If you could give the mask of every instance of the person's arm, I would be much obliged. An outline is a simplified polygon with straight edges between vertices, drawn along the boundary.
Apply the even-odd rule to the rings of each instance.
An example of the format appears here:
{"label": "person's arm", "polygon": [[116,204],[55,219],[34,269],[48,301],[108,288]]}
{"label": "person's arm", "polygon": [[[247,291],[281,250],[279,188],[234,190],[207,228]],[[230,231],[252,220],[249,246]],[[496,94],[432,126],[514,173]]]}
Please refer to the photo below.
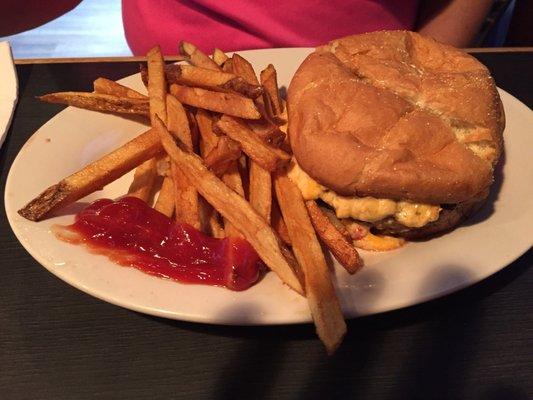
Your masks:
{"label": "person's arm", "polygon": [[478,32],[493,3],[493,0],[421,0],[418,16],[417,27],[417,31],[422,34],[433,38],[441,42],[449,44],[457,47],[468,47]]}

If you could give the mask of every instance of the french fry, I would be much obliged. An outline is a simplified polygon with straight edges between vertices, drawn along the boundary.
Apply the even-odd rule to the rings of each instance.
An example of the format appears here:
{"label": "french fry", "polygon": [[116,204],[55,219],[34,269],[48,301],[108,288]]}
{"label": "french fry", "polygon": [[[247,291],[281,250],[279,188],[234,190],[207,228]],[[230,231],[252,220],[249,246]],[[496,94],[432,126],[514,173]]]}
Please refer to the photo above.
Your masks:
{"label": "french fry", "polygon": [[226,60],[222,66],[222,70],[225,72],[233,73],[234,72],[233,67],[233,62],[232,58],[228,58],[230,59]]}
{"label": "french fry", "polygon": [[247,82],[252,85],[260,85],[252,65],[244,58],[238,54],[234,54],[232,57],[232,64],[233,72],[237,75],[242,77]]}
{"label": "french fry", "polygon": [[215,48],[212,57],[213,60],[220,68],[229,58],[223,51],[217,48]]}
{"label": "french fry", "polygon": [[272,115],[277,117],[281,116],[283,110],[283,106],[281,98],[279,92],[277,81],[277,73],[273,65],[269,64],[260,74],[260,80],[261,84],[264,88],[264,97],[266,106],[269,107],[269,111]]}
{"label": "french fry", "polygon": [[291,240],[288,233],[287,227],[284,220],[280,210],[279,205],[275,196],[272,197],[271,218],[271,224],[272,228],[276,231],[278,235],[284,243],[290,246],[291,244]]}
{"label": "french fry", "polygon": [[204,162],[208,168],[218,176],[220,176],[228,170],[230,164],[241,156],[241,149],[239,143],[226,136],[221,136],[216,145],[204,158]]}
{"label": "french fry", "polygon": [[272,194],[272,186],[271,173],[255,162],[251,160],[249,171],[249,199],[250,203],[255,210],[270,224],[271,220]]}
{"label": "french fry", "polygon": [[150,129],[117,149],[62,180],[47,189],[17,212],[25,218],[34,221],[38,221],[46,217],[52,212],[80,199],[102,188],[125,174],[145,161],[159,155],[162,151],[158,131]]}
{"label": "french fry", "polygon": [[[152,124],[156,115],[166,121],[166,103],[165,99],[166,91],[166,85],[164,73],[164,61],[159,46],[156,46],[149,51],[147,55],[148,73],[149,78],[148,87],[150,110],[150,117]],[[139,198],[147,202],[151,194],[157,173],[157,160],[152,159],[146,161],[137,168],[134,174],[134,178],[128,190],[128,195]]]}
{"label": "french fry", "polygon": [[250,120],[246,122],[248,126],[262,141],[273,145],[274,147],[278,147],[284,142],[286,137],[286,133],[282,132],[278,126],[270,121],[263,118],[257,120]]}
{"label": "french fry", "polygon": [[212,117],[209,112],[201,109],[197,109],[195,116],[198,126],[200,135],[202,140],[200,148],[202,157],[206,157],[218,143],[219,137],[213,130],[213,121]]}
{"label": "french fry", "polygon": [[121,97],[134,98],[148,100],[148,97],[132,89],[113,81],[106,78],[100,77],[93,82],[94,92],[102,94],[106,94]]}
{"label": "french fry", "polygon": [[216,71],[190,65],[174,64],[165,66],[166,79],[169,84],[179,84],[189,86],[199,87],[210,90],[227,92],[232,90],[252,99],[261,96],[263,92],[263,88],[259,85],[252,85],[246,82],[243,78],[239,77],[234,74],[221,71]]}
{"label": "french fry", "polygon": [[[199,214],[198,195],[197,191],[180,169],[171,162],[171,171],[174,184],[175,214],[175,219],[180,222],[186,223],[198,229],[201,227]],[[189,126],[189,121],[184,108],[178,100],[171,95],[166,95],[167,122],[169,131],[185,145],[188,151],[192,151],[193,147],[191,132]]]}
{"label": "french fry", "polygon": [[[231,189],[236,193],[243,198],[245,197],[244,189],[241,176],[238,167],[237,161],[233,161],[230,165],[228,169],[222,177],[222,181]],[[224,217],[224,223],[225,235],[229,237],[242,237],[241,233],[239,230],[228,218]]]}
{"label": "french fry", "polygon": [[39,100],[50,103],[63,104],[71,106],[95,111],[108,112],[123,114],[149,116],[149,104],[147,99],[127,98],[107,94],[79,92],[56,92],[37,97]]}
{"label": "french fry", "polygon": [[340,344],[346,332],[346,326],[340,306],[320,244],[317,238],[310,219],[301,193],[297,186],[293,184],[286,175],[276,175],[275,180],[275,188],[277,197],[292,243],[293,250],[305,276],[305,291],[311,312],[319,337],[325,345],[329,354],[333,353]]}
{"label": "french fry", "polygon": [[227,115],[223,115],[215,126],[232,139],[240,143],[243,151],[254,161],[263,168],[271,172],[276,170],[280,165],[285,164],[290,160],[290,155],[280,150],[269,145],[258,138],[250,128],[240,121]]}
{"label": "french fry", "polygon": [[128,196],[136,197],[146,202],[149,202],[153,187],[157,174],[157,159],[149,159],[136,168],[133,180],[128,190]]}
{"label": "french fry", "polygon": [[173,179],[169,176],[165,176],[163,180],[161,188],[156,202],[154,206],[155,209],[170,218],[173,216],[175,207],[174,194],[174,186]]}
{"label": "french fry", "polygon": [[[250,203],[255,210],[269,223],[271,219],[272,191],[272,183],[270,170],[259,164],[258,161],[252,158],[250,164],[248,188]],[[251,85],[259,85],[253,66],[245,59],[237,54],[232,57],[233,67],[233,71]],[[250,121],[254,122],[254,126],[258,130],[264,127],[266,121],[262,120]],[[234,135],[236,130],[239,130],[236,125],[231,129],[231,123],[228,127]],[[250,135],[250,131],[246,130],[248,135],[241,135],[241,140]],[[251,138],[253,142],[255,138],[252,134]],[[222,124],[226,123],[229,121],[221,121]],[[265,131],[261,130],[262,134]]]}
{"label": "french fry", "polygon": [[225,238],[225,233],[220,221],[218,212],[204,199],[199,195],[199,203],[200,219],[202,223],[202,231],[215,238]]}
{"label": "french fry", "polygon": [[397,249],[401,247],[405,244],[405,239],[389,236],[379,235],[375,235],[369,232],[360,239],[354,241],[354,245],[359,248],[366,250],[373,251],[388,251]]}
{"label": "french fry", "polygon": [[[253,130],[258,132],[259,134],[263,133],[271,127],[282,121],[270,112],[264,100],[265,94],[263,90],[263,96],[255,98],[255,103],[258,110],[262,117],[259,121],[254,121],[254,125]],[[259,85],[259,81],[254,70],[252,65],[244,58],[238,54],[234,54],[228,62],[231,61],[232,72],[241,77],[247,82],[252,85]],[[263,127],[259,126],[263,125]]]}
{"label": "french fry", "polygon": [[204,109],[225,114],[248,119],[259,119],[261,116],[255,106],[253,101],[249,98],[232,93],[218,92],[208,90],[200,88],[193,88],[180,85],[172,84],[170,91],[181,103]]}
{"label": "french fry", "polygon": [[[196,113],[196,121],[197,121],[201,138],[200,146],[201,154],[204,159],[215,149],[219,142],[220,138],[213,130],[213,121],[211,116],[205,110],[198,109]],[[233,190],[240,195],[244,197],[244,190],[241,177],[235,161],[228,165],[226,172],[223,175],[221,179]],[[230,221],[224,218],[224,230],[226,236],[240,236],[240,234]]]}
{"label": "french fry", "polygon": [[206,168],[200,157],[179,147],[169,133],[161,120],[157,119],[156,126],[161,138],[162,145],[171,158],[195,186],[199,193],[223,216],[229,220],[245,237],[268,267],[278,275],[282,281],[297,292],[303,294],[303,288],[296,274],[282,254],[279,240],[270,226],[257,214],[246,200],[229,188],[225,184]]}
{"label": "french fry", "polygon": [[152,124],[156,114],[166,122],[166,85],[164,69],[164,61],[159,46],[156,46],[149,51],[147,55],[148,75],[148,93],[150,100],[150,116]]}
{"label": "french fry", "polygon": [[363,262],[354,246],[346,238],[330,221],[318,206],[314,200],[310,200],[305,202],[310,218],[316,232],[342,266],[352,275],[363,266]]}
{"label": "french fry", "polygon": [[179,45],[179,49],[181,54],[188,57],[188,61],[192,64],[196,66],[217,71],[221,68],[210,58],[206,54],[199,50],[196,46],[191,43],[185,41],[181,41]]}

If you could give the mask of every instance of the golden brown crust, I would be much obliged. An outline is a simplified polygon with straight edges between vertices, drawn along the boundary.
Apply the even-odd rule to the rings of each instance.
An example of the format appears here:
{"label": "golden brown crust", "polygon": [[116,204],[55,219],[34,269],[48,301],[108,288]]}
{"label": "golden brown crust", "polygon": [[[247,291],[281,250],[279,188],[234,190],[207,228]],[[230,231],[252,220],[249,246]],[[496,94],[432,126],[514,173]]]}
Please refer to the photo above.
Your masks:
{"label": "golden brown crust", "polygon": [[456,49],[443,45],[412,32],[393,31],[372,33],[339,39],[319,48],[304,61],[293,78],[288,93],[289,133],[293,150],[300,165],[311,177],[341,194],[371,196],[437,204],[462,202],[483,199],[492,181],[493,168],[501,152],[504,118],[500,99],[488,70],[474,58]]}

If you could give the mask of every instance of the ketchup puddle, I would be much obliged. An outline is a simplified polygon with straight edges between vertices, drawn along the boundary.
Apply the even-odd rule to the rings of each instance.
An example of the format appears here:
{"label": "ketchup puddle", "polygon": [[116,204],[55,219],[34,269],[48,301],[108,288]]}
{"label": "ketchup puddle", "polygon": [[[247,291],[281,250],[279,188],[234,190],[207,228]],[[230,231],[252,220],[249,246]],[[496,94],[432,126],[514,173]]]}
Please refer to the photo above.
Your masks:
{"label": "ketchup puddle", "polygon": [[126,197],[116,201],[105,199],[97,200],[76,215],[74,224],[67,226],[54,226],[54,234],[61,240],[75,244],[85,244],[92,252],[104,255],[118,264],[136,268],[148,274],[184,283],[222,286],[235,291],[242,291],[254,285],[260,278],[264,265],[251,245],[243,239],[232,237],[221,239],[212,238],[186,224],[180,224],[151,208],[142,200],[132,197]]}

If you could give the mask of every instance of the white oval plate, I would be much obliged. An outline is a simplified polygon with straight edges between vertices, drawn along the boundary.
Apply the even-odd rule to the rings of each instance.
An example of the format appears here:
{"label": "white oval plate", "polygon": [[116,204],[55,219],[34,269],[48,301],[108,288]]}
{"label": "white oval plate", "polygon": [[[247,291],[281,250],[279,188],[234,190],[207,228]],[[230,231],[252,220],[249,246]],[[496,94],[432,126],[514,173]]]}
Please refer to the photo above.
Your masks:
{"label": "white oval plate", "polygon": [[[85,292],[108,302],[143,313],[174,319],[220,324],[248,325],[301,323],[311,321],[306,301],[284,286],[272,272],[258,284],[245,292],[237,292],[215,287],[182,284],[149,276],[135,269],[118,266],[103,256],[91,254],[83,247],[71,245],[57,240],[50,230],[53,224],[72,224],[74,214],[89,202],[102,197],[115,198],[125,194],[132,177],[131,173],[44,221],[38,223],[27,221],[15,212],[47,187],[129,140],[146,128],[143,124],[114,116],[68,107],[42,126],[23,147],[11,167],[5,190],[6,213],[12,228],[21,243],[35,259],[56,276]],[[531,159],[533,118],[530,109],[505,92],[500,90],[507,117],[504,165],[498,174],[490,200],[482,210],[465,224],[450,233],[426,242],[410,243],[400,250],[384,253],[362,252],[366,265],[362,271],[352,277],[336,264],[336,284],[344,312],[347,318],[377,313],[417,304],[458,290],[488,277],[512,262],[531,247],[533,235],[533,173]],[[310,49],[276,49],[241,52],[258,71],[271,62],[277,67],[280,86],[287,86],[297,67]],[[124,79],[122,83],[140,90],[144,90],[138,74]]]}

